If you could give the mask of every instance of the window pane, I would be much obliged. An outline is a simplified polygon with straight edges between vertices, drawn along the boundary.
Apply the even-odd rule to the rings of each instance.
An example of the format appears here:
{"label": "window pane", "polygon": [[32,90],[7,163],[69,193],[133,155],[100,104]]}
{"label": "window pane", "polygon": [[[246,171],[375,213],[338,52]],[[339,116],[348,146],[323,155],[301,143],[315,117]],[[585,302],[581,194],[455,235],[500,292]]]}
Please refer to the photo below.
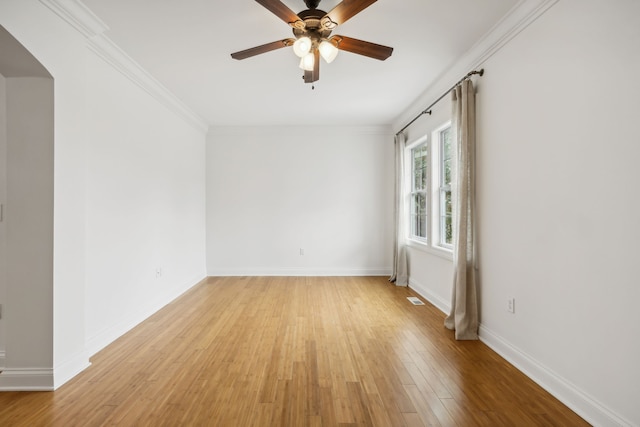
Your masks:
{"label": "window pane", "polygon": [[427,163],[427,149],[426,145],[422,145],[417,147],[412,150],[412,155],[413,163],[412,161],[413,177],[413,190],[422,190],[426,188],[427,178]]}
{"label": "window pane", "polygon": [[450,189],[449,191],[445,191],[445,206],[444,213],[449,216],[451,216],[452,212],[452,195]]}
{"label": "window pane", "polygon": [[443,177],[443,184],[446,185],[450,185],[451,181],[451,159],[448,159],[443,162],[443,168],[444,172]]}
{"label": "window pane", "polygon": [[420,237],[426,237],[426,198],[424,193],[418,193],[417,196],[417,230],[416,235]]}
{"label": "window pane", "polygon": [[443,148],[444,158],[450,158],[451,150],[451,128],[449,127],[447,128],[441,132],[441,139]]}
{"label": "window pane", "polygon": [[450,127],[440,132],[440,136],[442,155],[441,163],[443,172],[441,177],[442,179],[442,185],[450,185],[451,181],[452,152],[451,141],[451,129]]}
{"label": "window pane", "polygon": [[411,150],[411,174],[412,180],[410,217],[411,229],[411,236],[427,239],[427,223],[428,199],[426,191],[429,177],[429,164],[427,144],[426,142]]}
{"label": "window pane", "polygon": [[413,193],[411,199],[412,201],[411,206],[411,235],[419,237],[426,238],[426,193]]}
{"label": "window pane", "polygon": [[451,191],[452,169],[452,148],[451,127],[441,130],[439,136],[441,152],[440,165],[441,169],[440,178],[440,202],[439,213],[440,217],[439,244],[445,246],[452,245],[453,236],[452,229],[452,195]]}
{"label": "window pane", "polygon": [[453,234],[452,229],[452,217],[448,215],[445,219],[445,238],[444,243],[449,244],[447,245],[452,245]]}

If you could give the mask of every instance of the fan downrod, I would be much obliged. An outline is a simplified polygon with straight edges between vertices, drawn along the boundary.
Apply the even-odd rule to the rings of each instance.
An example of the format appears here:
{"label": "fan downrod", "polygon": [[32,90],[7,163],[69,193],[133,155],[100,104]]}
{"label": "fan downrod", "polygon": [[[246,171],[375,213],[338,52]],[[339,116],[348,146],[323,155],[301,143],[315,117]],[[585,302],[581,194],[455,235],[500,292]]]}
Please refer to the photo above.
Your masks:
{"label": "fan downrod", "polygon": [[306,5],[308,9],[312,9],[312,10],[317,8],[320,2],[320,0],[304,0],[304,2]]}

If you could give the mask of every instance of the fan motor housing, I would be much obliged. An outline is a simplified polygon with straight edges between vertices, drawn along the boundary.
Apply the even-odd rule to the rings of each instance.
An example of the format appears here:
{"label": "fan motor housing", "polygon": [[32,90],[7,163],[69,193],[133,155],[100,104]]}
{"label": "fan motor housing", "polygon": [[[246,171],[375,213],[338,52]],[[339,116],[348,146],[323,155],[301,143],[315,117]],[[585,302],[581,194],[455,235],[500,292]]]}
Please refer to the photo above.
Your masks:
{"label": "fan motor housing", "polygon": [[316,9],[320,2],[320,0],[304,0],[304,1],[306,5],[309,9]]}
{"label": "fan motor housing", "polygon": [[298,15],[305,25],[304,29],[293,27],[293,33],[297,39],[303,36],[316,36],[319,38],[327,38],[331,34],[331,30],[324,27],[321,22],[322,18],[326,16],[327,12],[317,9],[308,9],[298,13]]}

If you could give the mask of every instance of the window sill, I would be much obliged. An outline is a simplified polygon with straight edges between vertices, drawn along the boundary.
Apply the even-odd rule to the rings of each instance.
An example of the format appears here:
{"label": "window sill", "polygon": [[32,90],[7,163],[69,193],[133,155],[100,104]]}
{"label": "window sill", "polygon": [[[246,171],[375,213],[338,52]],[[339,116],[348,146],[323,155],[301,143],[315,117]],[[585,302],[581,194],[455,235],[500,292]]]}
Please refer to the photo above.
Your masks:
{"label": "window sill", "polygon": [[431,254],[448,260],[453,262],[453,252],[449,250],[443,248],[430,246],[429,244],[415,240],[411,239],[407,239],[407,246],[429,254]]}

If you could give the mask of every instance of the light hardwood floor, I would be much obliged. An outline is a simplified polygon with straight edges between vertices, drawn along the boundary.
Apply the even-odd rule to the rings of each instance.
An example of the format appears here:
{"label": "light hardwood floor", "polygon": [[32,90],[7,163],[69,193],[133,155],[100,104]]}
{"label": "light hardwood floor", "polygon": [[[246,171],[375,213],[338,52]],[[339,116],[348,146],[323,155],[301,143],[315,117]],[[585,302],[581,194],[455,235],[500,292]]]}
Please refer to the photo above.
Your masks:
{"label": "light hardwood floor", "polygon": [[92,366],[55,392],[0,393],[0,426],[340,426],[358,425],[387,426],[584,426],[588,424],[480,342],[455,342],[452,332],[443,327],[444,315],[431,305],[412,306],[405,297],[416,295],[409,289],[392,286],[385,278],[339,277],[253,277],[245,278],[209,278],[91,358]]}

